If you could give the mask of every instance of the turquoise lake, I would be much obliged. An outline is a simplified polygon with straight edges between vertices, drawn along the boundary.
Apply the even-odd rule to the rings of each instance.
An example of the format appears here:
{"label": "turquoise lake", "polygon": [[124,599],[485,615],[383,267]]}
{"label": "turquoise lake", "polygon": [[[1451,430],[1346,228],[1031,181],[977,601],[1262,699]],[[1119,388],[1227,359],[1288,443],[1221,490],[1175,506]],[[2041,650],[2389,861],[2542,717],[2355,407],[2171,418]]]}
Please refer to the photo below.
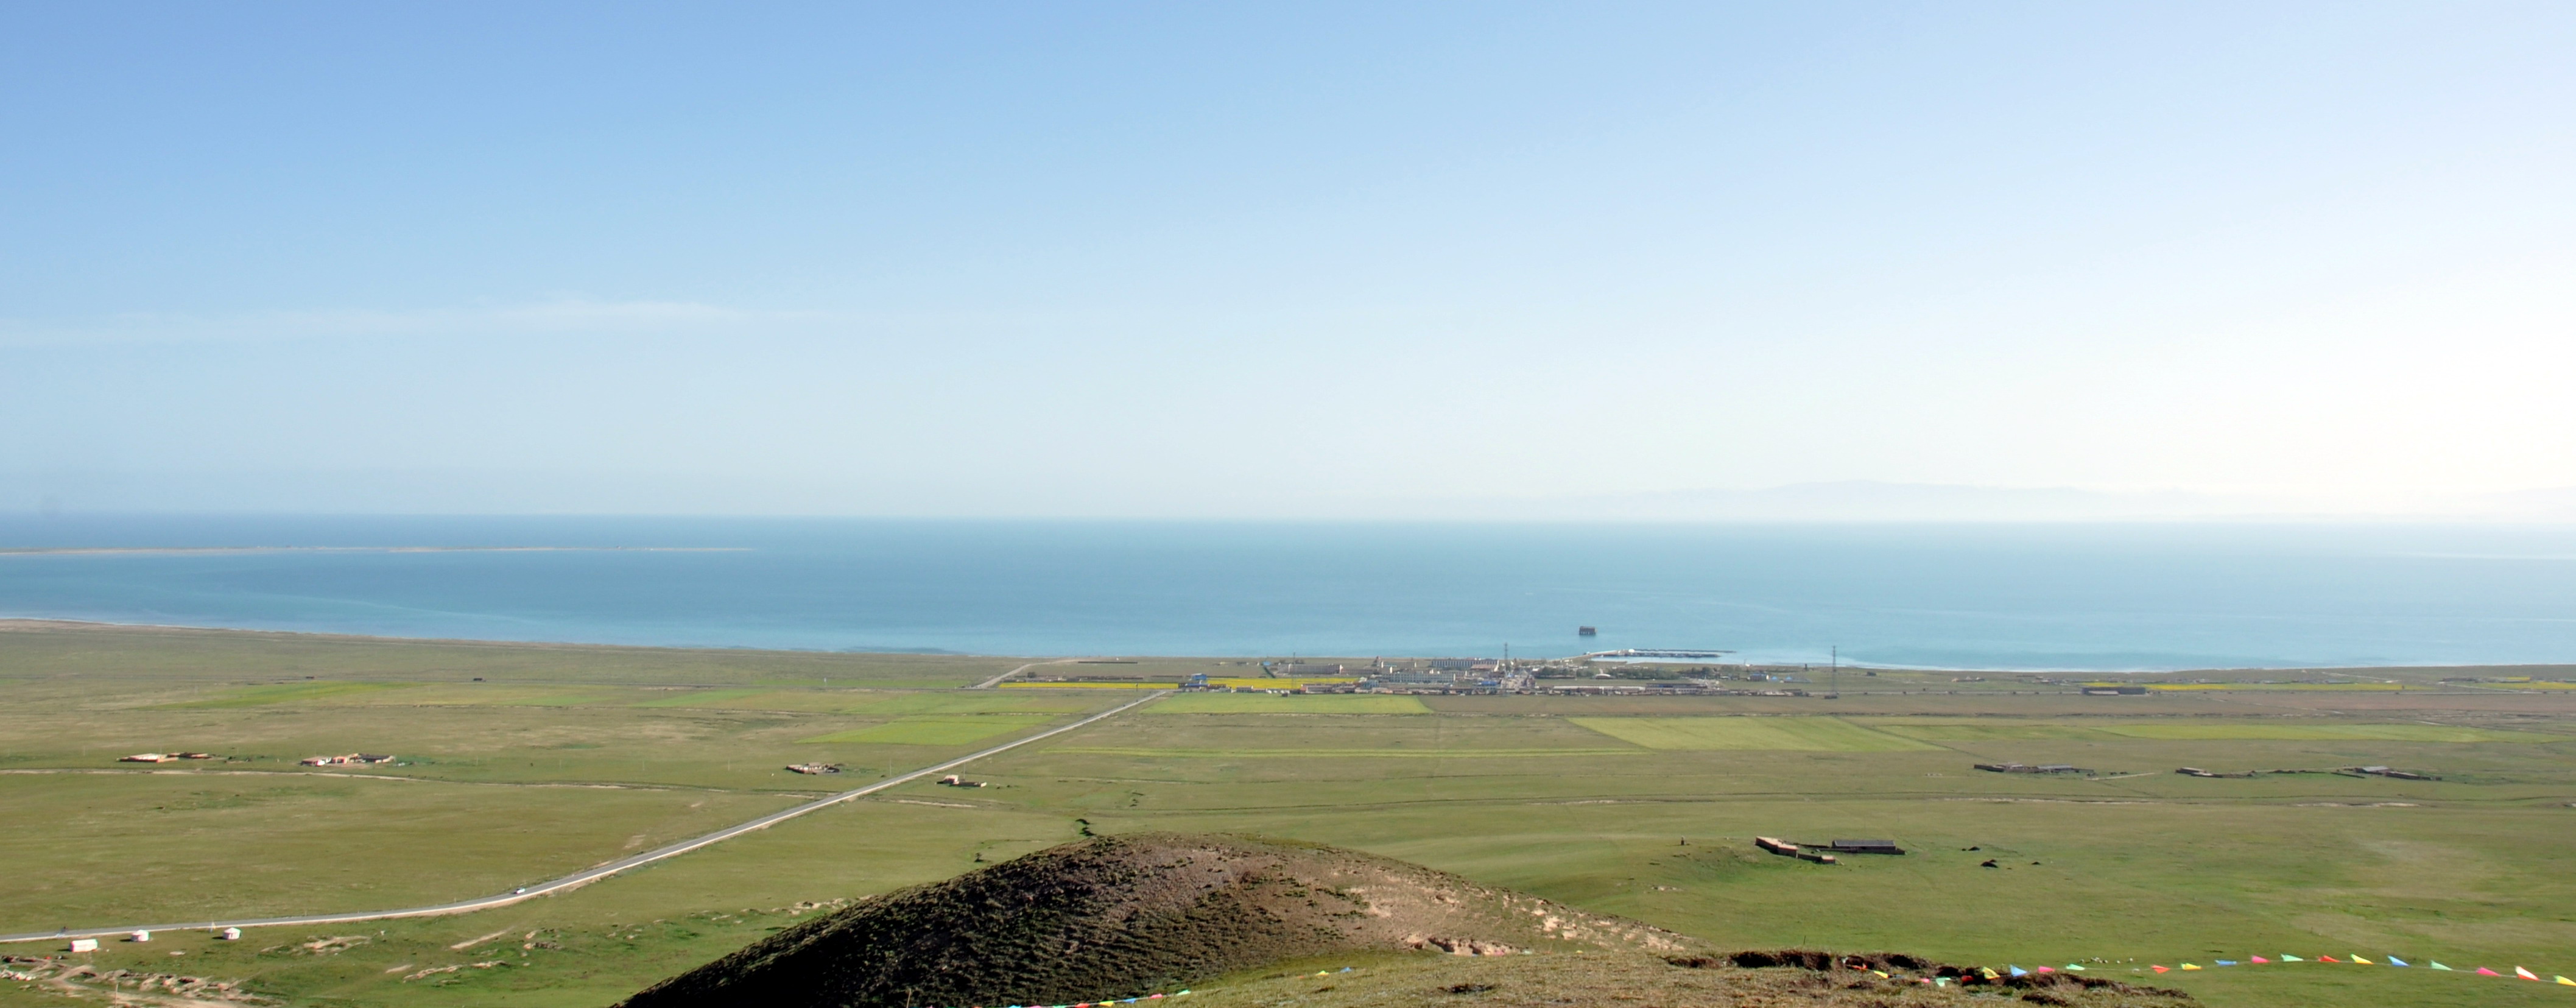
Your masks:
{"label": "turquoise lake", "polygon": [[1725,648],[1759,661],[1822,662],[1836,645],[1845,661],[1893,666],[2090,670],[2576,662],[2576,529],[2564,527],[2356,525],[1556,525],[914,521],[791,519],[130,517],[19,516],[0,520],[0,548],[170,551],[0,553],[0,615],[420,637],[733,647],[1010,654],[1393,655],[1557,656],[1620,647]]}

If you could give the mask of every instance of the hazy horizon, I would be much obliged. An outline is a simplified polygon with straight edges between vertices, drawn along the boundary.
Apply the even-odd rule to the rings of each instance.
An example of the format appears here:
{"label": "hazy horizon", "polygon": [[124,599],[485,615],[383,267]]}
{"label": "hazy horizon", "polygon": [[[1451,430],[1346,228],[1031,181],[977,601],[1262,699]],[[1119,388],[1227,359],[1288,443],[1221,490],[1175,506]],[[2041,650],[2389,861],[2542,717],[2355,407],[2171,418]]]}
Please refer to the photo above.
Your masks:
{"label": "hazy horizon", "polygon": [[11,7],[0,16],[0,122],[21,154],[0,164],[0,513],[545,513],[1488,520],[2014,520],[2239,518],[2576,521],[2576,242],[2576,8],[2553,5],[1641,5],[666,7]]}

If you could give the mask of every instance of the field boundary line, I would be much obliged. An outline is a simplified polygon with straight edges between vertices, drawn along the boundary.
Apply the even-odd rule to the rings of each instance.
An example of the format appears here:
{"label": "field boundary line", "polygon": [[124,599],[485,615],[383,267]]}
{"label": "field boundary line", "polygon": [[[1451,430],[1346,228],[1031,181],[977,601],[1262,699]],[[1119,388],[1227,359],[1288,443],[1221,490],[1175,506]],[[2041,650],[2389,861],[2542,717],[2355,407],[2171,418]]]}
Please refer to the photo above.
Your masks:
{"label": "field boundary line", "polygon": [[836,805],[958,767],[976,760],[1076,730],[1170,695],[1164,690],[1065,725],[864,786],[805,803],[706,834],[499,895],[414,908],[297,916],[105,927],[0,935],[0,943],[122,936],[139,931],[174,931],[326,924],[458,914],[506,906],[570,890],[637,868],[696,850]]}

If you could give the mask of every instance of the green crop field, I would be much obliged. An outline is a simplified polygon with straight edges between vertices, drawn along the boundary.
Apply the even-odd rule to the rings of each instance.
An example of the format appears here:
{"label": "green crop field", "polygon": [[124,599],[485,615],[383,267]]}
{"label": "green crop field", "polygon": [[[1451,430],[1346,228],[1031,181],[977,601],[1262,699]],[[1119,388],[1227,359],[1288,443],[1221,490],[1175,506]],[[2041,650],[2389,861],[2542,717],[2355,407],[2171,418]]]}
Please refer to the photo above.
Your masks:
{"label": "green crop field", "polygon": [[1900,721],[1886,721],[1873,725],[1877,730],[1913,739],[1937,742],[1973,742],[2051,740],[2104,740],[2122,737],[2117,733],[2100,728],[2069,724],[2039,723],[1947,723]]}
{"label": "green crop field", "polygon": [[1587,717],[1573,719],[1574,723],[1612,737],[1657,750],[1736,750],[1878,752],[1930,749],[1937,747],[1826,717],[1755,718],[1751,717],[1627,717],[1617,718]]}
{"label": "green crop field", "polygon": [[[2051,684],[1884,672],[1841,697],[1177,697],[969,765],[979,790],[911,783],[556,896],[450,917],[254,929],[234,944],[185,930],[87,955],[98,968],[237,979],[285,1005],[339,1008],[594,1008],[846,900],[940,878],[1095,832],[1197,830],[1257,833],[1365,849],[1737,946],[1885,949],[1983,964],[2092,962],[2097,976],[2256,954],[2361,956],[2569,974],[2576,962],[2576,692],[2438,687],[2451,670],[2385,670],[2407,690],[2197,691],[2092,699]],[[1136,700],[1130,689],[957,690],[1017,666],[1018,660],[496,645],[57,627],[0,633],[0,932],[413,905],[503,892]],[[2409,969],[2317,966],[2136,975],[2224,1007],[2576,1005],[2571,988]],[[1910,853],[1816,865],[1757,852],[1752,836],[1894,838]],[[2209,780],[2172,772],[2373,765],[2440,777],[2421,781],[2309,773]],[[353,771],[300,768],[299,757],[353,751],[394,753],[398,762]],[[1972,763],[2069,762],[2093,777],[1979,773]],[[47,990],[0,982],[0,1006],[77,1004]],[[118,755],[184,749],[218,754],[211,761],[137,766]],[[1242,666],[1155,659],[1153,673],[1242,674]],[[844,764],[831,778],[786,772],[805,761]],[[60,954],[50,941],[0,952]]]}
{"label": "green crop field", "polygon": [[1408,696],[1334,695],[1280,695],[1236,693],[1195,693],[1175,696],[1147,708],[1150,713],[1161,714],[1426,714],[1430,711],[1418,698]]}

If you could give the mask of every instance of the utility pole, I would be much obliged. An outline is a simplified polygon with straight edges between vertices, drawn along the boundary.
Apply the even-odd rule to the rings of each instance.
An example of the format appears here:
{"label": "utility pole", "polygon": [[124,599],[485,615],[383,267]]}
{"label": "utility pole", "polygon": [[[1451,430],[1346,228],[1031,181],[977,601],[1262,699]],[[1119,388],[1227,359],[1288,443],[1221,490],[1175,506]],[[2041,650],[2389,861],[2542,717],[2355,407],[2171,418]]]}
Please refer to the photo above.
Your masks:
{"label": "utility pole", "polygon": [[1838,675],[1839,671],[1838,644],[1831,646],[1831,660],[1830,681],[1831,698],[1839,699]]}

